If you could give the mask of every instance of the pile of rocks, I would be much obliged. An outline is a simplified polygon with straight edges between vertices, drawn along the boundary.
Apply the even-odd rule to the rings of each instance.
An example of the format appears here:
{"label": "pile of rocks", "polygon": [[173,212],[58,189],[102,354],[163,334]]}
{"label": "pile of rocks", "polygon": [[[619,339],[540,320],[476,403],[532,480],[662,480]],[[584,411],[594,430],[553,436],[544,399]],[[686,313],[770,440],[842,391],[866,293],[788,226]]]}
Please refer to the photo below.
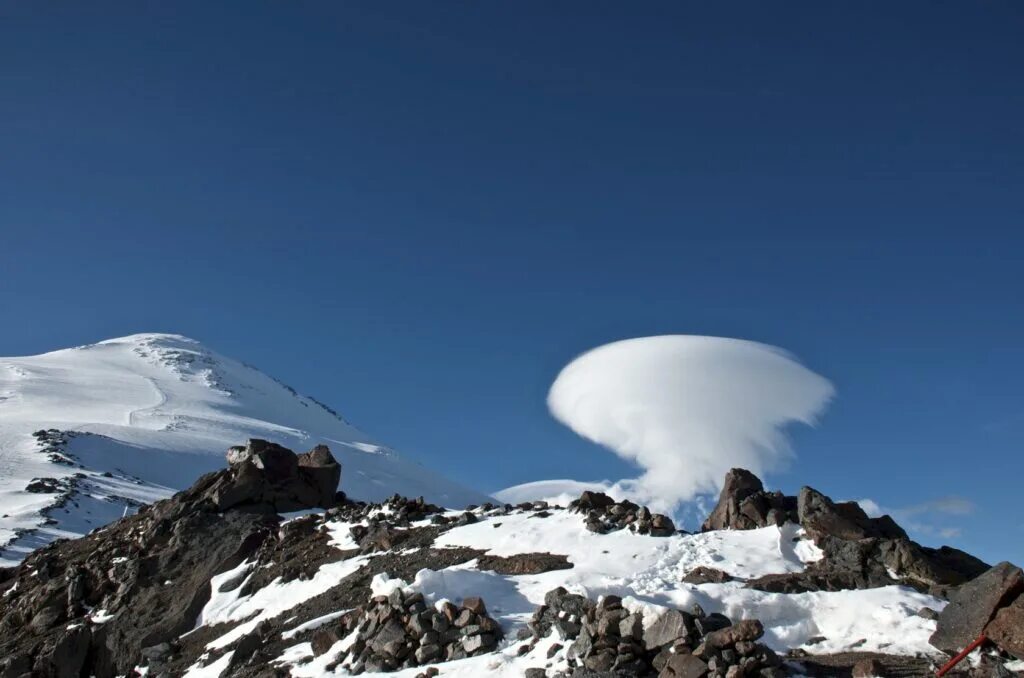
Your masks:
{"label": "pile of rocks", "polygon": [[584,491],[579,498],[570,503],[569,509],[586,515],[586,528],[592,532],[603,534],[627,528],[639,534],[654,536],[670,536],[676,533],[675,525],[671,519],[661,514],[652,514],[648,508],[640,506],[627,500],[616,502],[609,496],[601,492]]}
{"label": "pile of rocks", "polygon": [[[734,623],[719,613],[706,614],[698,605],[690,612],[668,609],[645,627],[643,613],[626,610],[618,596],[605,596],[596,604],[581,595],[572,594],[560,587],[546,593],[544,604],[535,612],[526,635],[530,640],[519,649],[524,654],[553,631],[564,641],[572,641],[565,654],[574,673],[553,675],[589,675],[644,676],[657,675],[661,678],[714,676],[734,678],[757,675],[767,678],[786,676],[780,657],[768,647],[756,642],[763,634],[762,624],[756,620],[744,620]],[[527,674],[537,678],[548,675],[543,668],[534,668]],[[553,658],[563,647],[557,643],[548,654]]]}
{"label": "pile of rocks", "polygon": [[338,624],[320,630],[313,637],[312,645],[315,655],[325,654],[340,640],[353,632],[358,634],[352,644],[336,656],[335,665],[343,665],[351,673],[394,671],[478,655],[495,650],[502,635],[500,624],[488,615],[484,601],[477,597],[464,598],[460,607],[446,601],[436,606],[428,606],[420,592],[408,593],[396,587],[388,595],[374,596],[365,607],[358,608],[342,618]]}

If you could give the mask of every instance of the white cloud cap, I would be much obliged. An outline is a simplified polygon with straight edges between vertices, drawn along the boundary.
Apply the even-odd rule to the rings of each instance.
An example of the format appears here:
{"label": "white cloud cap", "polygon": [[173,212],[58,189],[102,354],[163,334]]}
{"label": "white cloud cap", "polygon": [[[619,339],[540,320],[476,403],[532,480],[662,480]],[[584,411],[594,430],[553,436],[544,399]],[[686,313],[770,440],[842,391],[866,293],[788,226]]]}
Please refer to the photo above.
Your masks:
{"label": "white cloud cap", "polygon": [[717,491],[728,469],[739,465],[759,475],[778,466],[792,454],[782,427],[794,421],[812,425],[834,394],[832,383],[803,366],[781,349],[745,340],[689,335],[668,335],[624,340],[601,346],[578,357],[563,369],[549,390],[548,405],[552,415],[580,435],[606,447],[645,470],[641,478],[619,482],[620,491],[663,512],[698,494]]}

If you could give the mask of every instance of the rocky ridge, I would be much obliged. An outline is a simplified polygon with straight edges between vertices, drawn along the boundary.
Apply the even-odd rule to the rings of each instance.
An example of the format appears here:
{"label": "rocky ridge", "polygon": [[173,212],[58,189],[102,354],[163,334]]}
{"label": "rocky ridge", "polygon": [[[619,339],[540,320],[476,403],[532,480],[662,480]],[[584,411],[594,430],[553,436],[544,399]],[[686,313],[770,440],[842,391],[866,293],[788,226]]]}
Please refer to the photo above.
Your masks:
{"label": "rocky ridge", "polygon": [[726,477],[718,503],[702,527],[703,531],[729,529],[745,530],[791,522],[798,523],[825,555],[800,573],[770,575],[748,582],[748,586],[766,591],[788,593],[874,588],[895,584],[904,584],[945,598],[950,589],[978,576],[989,567],[986,563],[960,550],[945,546],[937,549],[923,546],[909,539],[905,531],[888,515],[871,519],[856,502],[835,502],[814,488],[804,487],[796,497],[765,491],[760,479],[744,469],[732,469]]}

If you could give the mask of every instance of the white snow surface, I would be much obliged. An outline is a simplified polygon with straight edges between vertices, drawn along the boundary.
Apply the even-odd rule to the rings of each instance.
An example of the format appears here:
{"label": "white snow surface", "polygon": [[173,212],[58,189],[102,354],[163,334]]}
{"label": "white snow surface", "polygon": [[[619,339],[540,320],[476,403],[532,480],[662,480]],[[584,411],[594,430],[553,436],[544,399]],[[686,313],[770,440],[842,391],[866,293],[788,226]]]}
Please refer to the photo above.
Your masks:
{"label": "white snow surface", "polygon": [[[343,465],[341,489],[357,499],[378,501],[397,492],[455,508],[488,500],[486,495],[461,486],[383,446],[323,405],[250,366],[214,352],[193,339],[173,334],[140,334],[30,357],[0,358],[0,566],[15,564],[32,550],[59,537],[76,537],[134,510],[138,504],[158,500],[192,484],[203,473],[225,467],[225,450],[250,438],[265,438],[300,452],[324,442]],[[72,433],[62,449],[76,465],[53,464],[32,432],[52,428]],[[63,506],[54,506],[62,495],[24,491],[34,478],[52,478],[74,483],[74,491]]]}
{"label": "white snow surface", "polygon": [[[800,571],[822,555],[795,524],[748,531],[722,531],[660,538],[637,535],[626,530],[600,535],[585,530],[583,515],[553,508],[549,517],[537,517],[534,511],[493,516],[477,510],[480,521],[442,533],[435,542],[435,548],[469,546],[497,556],[546,551],[566,555],[574,568],[535,575],[504,575],[478,569],[476,560],[440,570],[421,569],[410,582],[378,573],[370,583],[373,595],[385,595],[395,588],[422,592],[431,604],[446,600],[458,603],[467,596],[483,596],[490,614],[502,625],[505,636],[497,652],[437,665],[443,675],[452,678],[476,678],[481,675],[522,676],[526,668],[544,666],[554,669],[566,667],[566,647],[548,661],[547,649],[560,638],[549,637],[524,656],[517,656],[516,635],[551,589],[561,586],[596,600],[607,594],[619,595],[628,609],[642,612],[647,626],[668,608],[688,609],[698,603],[708,612],[722,612],[733,620],[759,618],[767,629],[763,641],[779,652],[799,647],[813,654],[853,650],[937,657],[928,640],[936,624],[916,614],[924,605],[939,610],[945,602],[902,586],[830,593],[776,594],[744,588],[744,580],[766,574]],[[201,624],[245,619],[245,623],[208,643],[208,649],[225,648],[256,620],[277,614],[289,620],[288,608],[327,590],[345,575],[376,556],[372,554],[325,565],[315,577],[304,582],[276,583],[242,598],[235,592],[217,593],[220,584],[247,571],[246,563],[212,581],[213,597],[200,617]],[[314,658],[310,643],[296,640],[272,661],[297,676],[320,677],[349,675],[344,664],[328,670],[354,638],[350,636],[337,642],[327,653]],[[727,584],[683,584],[682,576],[700,564],[724,570],[738,579]],[[329,622],[338,611],[305,622],[293,616],[284,635],[292,640],[301,630]],[[422,667],[383,675],[411,678],[422,671]],[[335,537],[350,525],[340,522],[328,529]],[[808,644],[809,639],[822,636],[826,639]]]}

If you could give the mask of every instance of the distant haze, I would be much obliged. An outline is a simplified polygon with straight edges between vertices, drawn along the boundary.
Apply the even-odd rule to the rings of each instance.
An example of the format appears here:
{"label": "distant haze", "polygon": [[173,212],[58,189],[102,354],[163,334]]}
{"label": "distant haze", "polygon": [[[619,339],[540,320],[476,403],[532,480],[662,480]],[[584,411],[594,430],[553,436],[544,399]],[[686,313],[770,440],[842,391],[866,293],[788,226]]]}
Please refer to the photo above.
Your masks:
{"label": "distant haze", "polygon": [[552,414],[578,434],[605,447],[644,469],[639,478],[616,482],[615,494],[627,496],[663,511],[670,511],[679,503],[720,488],[723,477],[730,467],[744,467],[759,475],[780,467],[792,454],[782,427],[792,422],[813,424],[835,393],[829,381],[800,364],[782,349],[744,340],[688,335],[667,335],[626,340],[604,345],[579,356],[562,370],[550,389],[547,402]]}

